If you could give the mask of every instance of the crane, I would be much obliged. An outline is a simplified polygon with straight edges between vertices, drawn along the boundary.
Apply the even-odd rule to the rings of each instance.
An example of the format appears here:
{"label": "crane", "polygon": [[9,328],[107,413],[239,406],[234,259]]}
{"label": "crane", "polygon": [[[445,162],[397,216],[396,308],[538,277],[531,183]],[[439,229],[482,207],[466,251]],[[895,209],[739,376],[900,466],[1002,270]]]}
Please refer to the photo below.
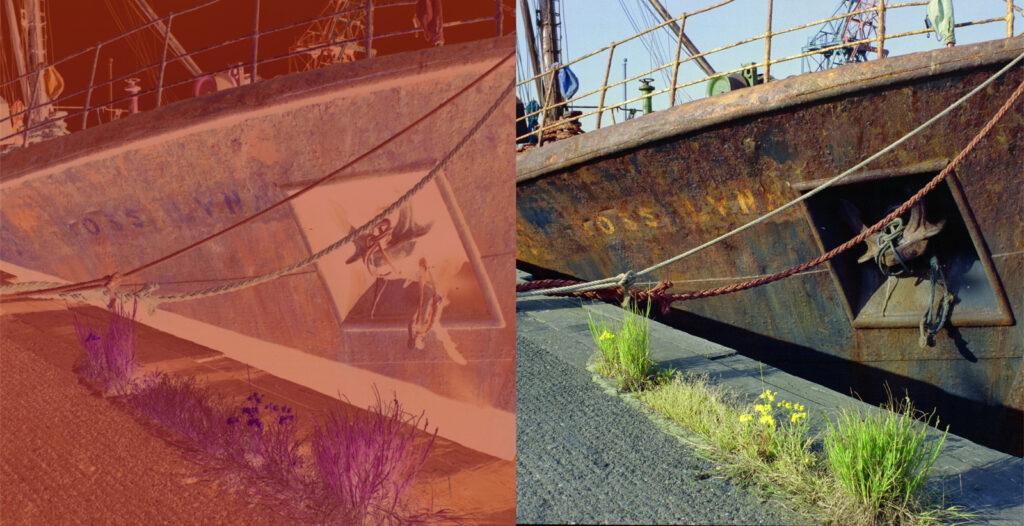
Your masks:
{"label": "crane", "polygon": [[874,9],[877,5],[877,0],[841,0],[832,16],[839,16],[846,12],[846,17],[832,20],[823,25],[801,50],[805,52],[823,50],[816,54],[809,55],[803,58],[801,68],[804,73],[829,69],[849,63],[868,61],[867,53],[878,53],[877,48],[866,43],[856,44],[833,49],[828,48],[846,43],[869,39],[877,36],[877,11],[857,12],[869,9]]}
{"label": "crane", "polygon": [[[304,51],[306,53],[292,57],[289,65],[290,72],[301,71],[308,71],[336,63],[353,61],[359,56],[374,56],[374,50],[367,50],[365,46],[354,41],[366,36],[366,0],[331,0],[326,6],[321,14],[338,13],[333,17],[316,21],[301,35],[290,49],[291,52]],[[316,48],[337,42],[336,46]]]}

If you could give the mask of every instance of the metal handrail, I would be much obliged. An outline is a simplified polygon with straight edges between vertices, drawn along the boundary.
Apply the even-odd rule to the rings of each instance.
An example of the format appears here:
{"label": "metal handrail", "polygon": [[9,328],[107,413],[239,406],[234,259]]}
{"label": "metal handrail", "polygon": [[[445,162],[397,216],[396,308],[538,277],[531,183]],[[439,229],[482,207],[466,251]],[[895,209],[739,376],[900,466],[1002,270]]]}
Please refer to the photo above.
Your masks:
{"label": "metal handrail", "polygon": [[[772,81],[769,74],[771,66],[824,52],[875,43],[878,57],[885,57],[884,41],[920,34],[930,33],[932,29],[926,29],[887,34],[885,30],[885,13],[900,8],[926,6],[928,1],[916,1],[890,4],[882,0],[874,7],[854,11],[774,31],[771,24],[772,0],[768,0],[768,12],[766,29],[764,33],[683,58],[678,57],[682,46],[684,24],[693,16],[714,10],[734,1],[725,0],[718,3],[665,21],[564,64],[559,64],[550,69],[518,82],[517,87],[524,86],[543,78],[551,78],[560,70],[608,51],[608,58],[604,80],[598,88],[559,102],[544,101],[539,109],[517,118],[517,123],[536,116],[542,121],[539,127],[517,137],[517,141],[531,136],[540,138],[543,132],[557,128],[568,122],[577,122],[586,117],[597,115],[596,127],[600,129],[603,113],[660,94],[671,93],[671,105],[675,105],[675,93],[680,89],[695,85],[713,78],[743,71],[751,65],[700,77],[694,81],[678,82],[678,71],[680,65],[726,50],[761,40],[765,41],[764,61],[752,64],[763,71],[765,83]],[[810,27],[820,26],[825,23],[877,11],[879,23],[876,35],[869,38],[842,43],[777,59],[771,59],[771,42],[774,37]],[[610,83],[608,79],[615,49],[625,43],[677,22],[680,27],[675,59],[642,73]],[[672,68],[672,85],[666,88],[606,106],[605,95],[609,89],[639,79],[667,68]],[[551,109],[568,106],[600,92],[599,102],[594,110],[550,123],[542,122]],[[1004,21],[1007,27],[1007,37],[1012,37],[1016,10],[1024,18],[1024,10],[1014,4],[1012,0],[1006,0],[1007,12],[1006,16],[954,24],[956,28]],[[614,111],[612,117],[614,125]]]}
{"label": "metal handrail", "polygon": [[[249,83],[257,83],[260,65],[350,43],[365,42],[368,55],[372,41],[423,32],[422,28],[399,29],[385,33],[373,33],[373,10],[415,5],[417,0],[410,0],[375,4],[375,0],[366,0],[365,5],[336,11],[305,20],[261,30],[259,26],[260,0],[253,0],[253,33],[180,54],[168,55],[170,29],[174,18],[206,8],[224,0],[209,0],[198,5],[171,13],[140,25],[53,62],[38,67],[31,71],[0,83],[1,88],[27,80],[32,86],[25,110],[10,113],[8,117],[0,121],[14,123],[15,118],[22,117],[24,121],[13,133],[0,137],[0,142],[22,135],[22,146],[27,145],[30,132],[47,126],[56,119],[70,124],[72,118],[82,115],[79,131],[87,128],[89,114],[128,101],[155,94],[157,108],[163,105],[163,91],[193,82],[202,78],[230,71],[239,66],[249,68]],[[367,12],[365,35],[357,38],[333,41],[269,57],[259,58],[259,39],[266,35],[345,15],[360,12]],[[143,66],[121,76],[97,82],[95,77],[100,52],[104,47],[136,33],[163,23],[163,46],[161,60]],[[59,66],[89,53],[93,54],[92,66],[89,81],[86,87],[37,105],[40,77],[45,70]],[[226,67],[172,82],[165,82],[164,73],[168,65],[202,53],[236,44],[247,40],[252,41],[251,54]],[[97,105],[90,105],[93,91],[128,79],[155,68],[159,72],[156,86]],[[34,123],[32,115],[40,108],[60,105],[84,94],[86,98],[85,104],[77,110],[58,117],[53,116]],[[496,24],[496,35],[500,37],[504,16],[501,0],[493,0],[496,6],[494,15],[444,23],[444,28],[487,22]]]}

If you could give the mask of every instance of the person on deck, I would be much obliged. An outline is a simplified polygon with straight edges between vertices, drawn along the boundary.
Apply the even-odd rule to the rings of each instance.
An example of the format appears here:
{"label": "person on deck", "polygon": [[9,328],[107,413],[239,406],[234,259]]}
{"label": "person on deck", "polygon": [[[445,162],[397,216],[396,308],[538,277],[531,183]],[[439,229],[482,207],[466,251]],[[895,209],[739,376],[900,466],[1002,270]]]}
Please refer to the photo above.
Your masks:
{"label": "person on deck", "polygon": [[955,45],[954,24],[954,17],[952,4],[952,0],[931,0],[927,7],[927,19],[930,24],[930,27],[934,29],[940,41],[948,47],[952,47]]}

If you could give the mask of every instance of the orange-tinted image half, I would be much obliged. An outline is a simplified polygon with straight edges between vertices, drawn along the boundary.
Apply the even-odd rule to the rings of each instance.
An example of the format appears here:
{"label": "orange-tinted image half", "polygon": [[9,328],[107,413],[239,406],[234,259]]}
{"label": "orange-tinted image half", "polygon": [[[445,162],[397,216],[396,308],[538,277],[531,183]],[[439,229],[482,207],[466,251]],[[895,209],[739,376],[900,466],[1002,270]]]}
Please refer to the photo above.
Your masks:
{"label": "orange-tinted image half", "polygon": [[[79,3],[3,0],[0,96],[0,304],[3,351],[3,522],[157,521],[147,510],[167,505],[158,520],[213,523],[280,523],[287,521],[351,524],[422,518],[489,523],[514,522],[515,399],[513,173],[514,6],[511,1],[381,0],[272,1],[268,0],[100,0]],[[49,414],[57,421],[75,402],[81,402],[76,433],[39,427]],[[141,487],[136,501],[114,501],[102,487]],[[56,491],[69,500],[57,507],[46,504]],[[25,456],[27,451],[47,450],[48,462]]]}

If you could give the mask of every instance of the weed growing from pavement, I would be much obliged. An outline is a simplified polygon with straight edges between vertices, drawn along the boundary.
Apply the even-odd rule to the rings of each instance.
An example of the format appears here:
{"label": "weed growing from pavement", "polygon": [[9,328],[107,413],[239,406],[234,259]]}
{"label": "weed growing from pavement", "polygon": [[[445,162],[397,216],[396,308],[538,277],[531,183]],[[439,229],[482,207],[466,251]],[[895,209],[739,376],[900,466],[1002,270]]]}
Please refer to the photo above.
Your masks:
{"label": "weed growing from pavement", "polygon": [[829,432],[824,439],[827,462],[833,475],[849,497],[856,501],[862,523],[908,524],[957,522],[977,518],[960,506],[944,507],[938,497],[922,491],[930,470],[939,455],[948,432],[948,427],[939,438],[928,438],[925,431],[935,413],[925,414],[915,409],[909,397],[896,401],[890,392],[888,402],[879,410],[863,415],[851,409],[843,409],[835,423],[826,418]]}
{"label": "weed growing from pavement", "polygon": [[152,420],[158,422],[165,428],[184,438],[188,442],[219,457],[228,456],[235,440],[226,423],[231,413],[226,402],[205,386],[198,384],[194,378],[177,376],[159,372],[145,374],[135,390],[123,399],[127,404]]}
{"label": "weed growing from pavement", "polygon": [[137,312],[137,302],[133,302],[131,312],[122,302],[115,302],[110,309],[110,319],[105,332],[91,325],[87,326],[74,314],[73,321],[77,335],[83,347],[84,357],[81,373],[88,379],[101,385],[104,393],[118,395],[126,394],[130,387],[133,374],[137,367],[135,361],[135,348],[134,319]]}
{"label": "weed growing from pavement", "polygon": [[[828,419],[823,441],[812,434],[806,406],[780,398],[778,392],[765,387],[754,402],[747,402],[741,395],[711,382],[708,375],[681,374],[656,369],[649,359],[649,340],[645,313],[641,323],[639,311],[630,308],[618,333],[588,316],[588,326],[598,349],[595,365],[599,374],[619,379],[620,387],[637,391],[641,401],[697,436],[691,443],[724,465],[733,478],[753,483],[768,493],[780,494],[788,506],[826,524],[872,525],[876,524],[911,525],[958,523],[978,518],[960,506],[945,506],[939,496],[924,491],[924,483],[946,437],[925,439],[931,414],[922,421],[908,399],[901,403],[892,402],[866,417],[851,409],[843,409],[835,424]],[[633,363],[645,363],[644,374],[630,374],[640,369],[623,365],[623,356],[644,358]]]}
{"label": "weed growing from pavement", "polygon": [[819,438],[811,435],[806,406],[778,398],[778,392],[765,389],[754,403],[744,402],[739,395],[710,382],[708,375],[678,375],[672,381],[656,385],[640,394],[640,398],[656,411],[697,435],[696,446],[724,465],[736,479],[752,482],[763,490],[781,495],[796,510],[829,524],[871,525],[876,524],[938,524],[963,522],[977,517],[961,507],[943,505],[941,497],[922,491],[929,469],[938,456],[945,436],[931,440],[925,438],[927,419],[921,422],[909,402],[889,405],[866,416],[845,408],[834,425],[830,420],[824,436],[824,451],[817,446]]}
{"label": "weed growing from pavement", "polygon": [[[287,504],[299,514],[326,524],[382,524],[457,523],[465,521],[447,510],[415,510],[407,501],[408,491],[427,459],[436,438],[437,429],[430,435],[425,415],[408,415],[396,399],[385,404],[375,390],[376,404],[363,413],[340,404],[328,414],[323,424],[314,420],[312,436],[299,436],[294,409],[267,401],[255,390],[240,404],[233,403],[191,377],[152,372],[134,380],[132,374],[138,367],[134,360],[134,339],[131,326],[134,313],[117,306],[108,331],[102,335],[74,320],[86,357],[82,373],[143,415],[167,429],[202,454],[199,459],[212,462],[229,478],[245,477],[257,496]],[[311,454],[301,452],[305,443],[311,442]]]}
{"label": "weed growing from pavement", "polygon": [[[322,425],[318,422],[312,435],[312,455],[316,471],[325,491],[331,498],[327,515],[348,524],[378,524],[402,521],[400,505],[404,494],[425,462],[436,437],[436,433],[429,435],[428,423],[423,413],[417,416],[406,413],[396,398],[385,403],[375,389],[375,405],[365,412],[334,411]],[[422,422],[422,431],[430,436],[427,440],[418,440],[416,434]]]}
{"label": "weed growing from pavement", "polygon": [[297,435],[294,410],[290,407],[272,403],[264,403],[264,396],[255,391],[248,395],[239,412],[227,419],[226,423],[231,429],[228,435],[241,447],[234,448],[236,462],[243,461],[260,478],[273,481],[281,487],[294,489],[302,486],[301,470],[305,462],[299,455],[299,449],[305,440]]}
{"label": "weed growing from pavement", "polygon": [[818,505],[828,490],[827,484],[822,484],[822,465],[812,451],[814,441],[810,436],[806,410],[801,405],[776,398],[779,393],[766,390],[762,392],[756,403],[745,402],[739,395],[711,382],[707,375],[689,375],[679,374],[670,382],[661,384],[641,393],[641,399],[652,408],[698,436],[697,446],[725,465],[730,473],[739,480],[753,482],[763,489],[774,493],[783,492],[796,501],[795,506]]}
{"label": "weed growing from pavement", "polygon": [[634,303],[630,302],[625,310],[623,320],[618,330],[614,332],[610,331],[608,325],[602,321],[597,323],[588,315],[588,325],[598,350],[594,363],[597,372],[607,377],[619,379],[620,389],[627,391],[638,391],[652,380],[653,362],[649,357],[650,345],[648,323],[648,316],[650,312],[650,302],[642,312]]}

